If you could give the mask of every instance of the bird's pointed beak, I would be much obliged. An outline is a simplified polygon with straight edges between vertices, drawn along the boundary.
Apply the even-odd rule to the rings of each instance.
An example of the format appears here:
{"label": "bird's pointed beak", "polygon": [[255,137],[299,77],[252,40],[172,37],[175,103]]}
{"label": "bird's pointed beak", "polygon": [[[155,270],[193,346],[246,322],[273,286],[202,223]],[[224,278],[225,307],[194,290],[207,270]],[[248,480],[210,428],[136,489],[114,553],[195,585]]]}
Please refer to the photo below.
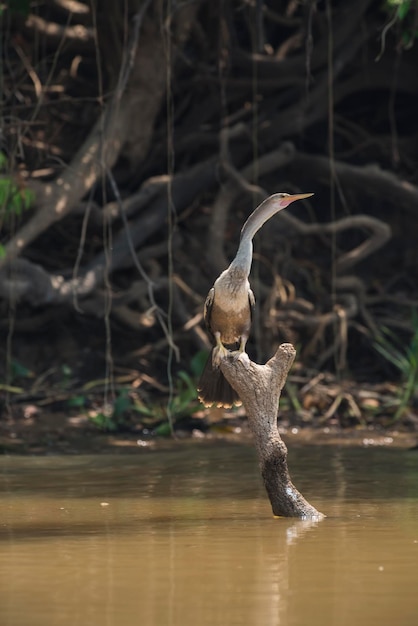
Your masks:
{"label": "bird's pointed beak", "polygon": [[286,207],[291,203],[297,200],[305,199],[314,195],[313,193],[303,193],[299,194],[292,194],[285,198],[281,200],[281,204],[285,207]]}

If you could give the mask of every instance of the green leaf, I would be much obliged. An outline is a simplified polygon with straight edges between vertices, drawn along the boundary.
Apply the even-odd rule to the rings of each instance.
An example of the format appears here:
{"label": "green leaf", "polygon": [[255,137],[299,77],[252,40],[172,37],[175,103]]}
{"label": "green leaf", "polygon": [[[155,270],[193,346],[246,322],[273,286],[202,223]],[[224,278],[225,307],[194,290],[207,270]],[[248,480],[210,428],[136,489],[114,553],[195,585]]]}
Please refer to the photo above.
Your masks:
{"label": "green leaf", "polygon": [[33,204],[35,197],[34,193],[28,189],[19,189],[10,177],[6,177],[4,178],[0,178],[0,210],[6,217],[10,217],[12,215],[21,216],[24,210],[28,210]]}
{"label": "green leaf", "polygon": [[159,425],[155,430],[155,434],[159,436],[163,436],[166,437],[171,435],[171,428],[169,423],[168,421]]}
{"label": "green leaf", "polygon": [[71,367],[66,364],[61,365],[61,369],[63,376],[68,377],[69,377],[72,375],[72,371]]}
{"label": "green leaf", "polygon": [[[195,396],[197,395],[196,387],[195,383],[188,373],[184,371],[180,371],[178,374],[179,380],[180,378],[180,387],[184,387],[184,385],[187,389],[182,389],[180,388],[180,393],[184,393],[186,390],[188,393],[188,395]],[[181,381],[183,383],[185,384],[181,385]]]}
{"label": "green leaf", "polygon": [[208,351],[202,350],[195,354],[190,363],[190,368],[193,374],[196,378],[200,377],[201,373],[202,373],[207,360],[209,355]]}
{"label": "green leaf", "polygon": [[401,0],[398,6],[397,13],[398,19],[402,20],[406,17],[410,9],[411,5],[411,0]]}
{"label": "green leaf", "polygon": [[17,361],[16,360],[12,360],[11,365],[12,377],[15,378],[29,378],[33,377],[33,374],[28,368]]}
{"label": "green leaf", "polygon": [[112,419],[112,418],[100,412],[95,415],[89,418],[92,423],[101,430],[105,431],[112,432],[116,431],[118,427]]}
{"label": "green leaf", "polygon": [[0,180],[0,206],[3,207],[7,204],[10,198],[11,192],[12,183],[10,178],[3,178],[1,179]]}
{"label": "green leaf", "polygon": [[6,257],[6,251],[5,247],[1,244],[0,245],[0,259],[2,259]]}
{"label": "green leaf", "polygon": [[84,396],[74,396],[67,401],[67,406],[71,408],[81,408],[85,406],[86,404],[86,397]]}
{"label": "green leaf", "polygon": [[377,351],[389,362],[402,372],[405,367],[405,360],[403,356],[394,348],[386,343],[385,345],[380,344],[375,342],[374,346]]}
{"label": "green leaf", "polygon": [[23,192],[23,199],[24,207],[27,211],[31,207],[35,199],[35,195],[32,190],[26,188]]}
{"label": "green leaf", "polygon": [[136,412],[142,415],[147,416],[154,417],[155,413],[155,411],[153,407],[149,407],[144,404],[136,402],[135,403],[133,407]]}
{"label": "green leaf", "polygon": [[113,409],[113,419],[120,419],[123,415],[132,405],[132,401],[127,392],[123,392],[118,396],[114,402]]}

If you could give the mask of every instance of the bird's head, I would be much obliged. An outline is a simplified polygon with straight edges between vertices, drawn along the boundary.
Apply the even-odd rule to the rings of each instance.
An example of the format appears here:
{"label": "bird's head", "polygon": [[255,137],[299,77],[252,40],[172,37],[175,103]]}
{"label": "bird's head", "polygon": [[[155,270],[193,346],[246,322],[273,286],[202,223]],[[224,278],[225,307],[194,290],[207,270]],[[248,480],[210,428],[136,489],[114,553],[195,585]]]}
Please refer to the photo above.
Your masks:
{"label": "bird's head", "polygon": [[314,194],[312,193],[288,194],[286,193],[276,193],[266,199],[253,211],[244,224],[241,231],[240,245],[235,258],[231,265],[241,267],[245,267],[245,271],[248,275],[250,270],[252,257],[252,240],[254,236],[266,221],[270,219],[271,217],[297,200],[308,198]]}
{"label": "bird's head", "polygon": [[284,193],[278,193],[274,195],[274,199],[279,202],[281,208],[285,208],[294,201],[304,199],[310,197],[315,194],[311,193],[290,194]]}

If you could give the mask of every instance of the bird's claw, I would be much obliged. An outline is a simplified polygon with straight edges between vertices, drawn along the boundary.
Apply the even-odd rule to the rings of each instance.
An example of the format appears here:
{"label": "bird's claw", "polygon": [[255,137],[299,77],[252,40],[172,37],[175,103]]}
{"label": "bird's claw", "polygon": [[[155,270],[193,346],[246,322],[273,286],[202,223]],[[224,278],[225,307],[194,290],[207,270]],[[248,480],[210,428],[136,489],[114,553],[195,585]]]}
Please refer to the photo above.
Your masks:
{"label": "bird's claw", "polygon": [[212,363],[213,367],[219,367],[221,360],[226,357],[229,353],[228,349],[223,346],[223,344],[220,344],[215,346],[212,353]]}
{"label": "bird's claw", "polygon": [[233,358],[234,360],[238,360],[243,362],[249,360],[249,357],[245,350],[235,350],[237,351],[230,352],[230,354]]}

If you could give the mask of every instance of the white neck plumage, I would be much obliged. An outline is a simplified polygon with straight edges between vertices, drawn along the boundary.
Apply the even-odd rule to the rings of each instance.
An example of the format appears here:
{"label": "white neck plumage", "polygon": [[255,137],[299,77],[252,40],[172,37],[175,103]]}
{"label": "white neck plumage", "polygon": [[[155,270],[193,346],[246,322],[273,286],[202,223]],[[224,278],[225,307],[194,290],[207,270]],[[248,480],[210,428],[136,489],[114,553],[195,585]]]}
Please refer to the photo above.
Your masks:
{"label": "white neck plumage", "polygon": [[228,269],[238,270],[242,270],[243,279],[248,278],[251,269],[253,252],[253,245],[252,241],[254,236],[267,220],[289,204],[284,202],[282,194],[274,194],[261,203],[248,218],[242,227],[239,247],[235,257]]}

